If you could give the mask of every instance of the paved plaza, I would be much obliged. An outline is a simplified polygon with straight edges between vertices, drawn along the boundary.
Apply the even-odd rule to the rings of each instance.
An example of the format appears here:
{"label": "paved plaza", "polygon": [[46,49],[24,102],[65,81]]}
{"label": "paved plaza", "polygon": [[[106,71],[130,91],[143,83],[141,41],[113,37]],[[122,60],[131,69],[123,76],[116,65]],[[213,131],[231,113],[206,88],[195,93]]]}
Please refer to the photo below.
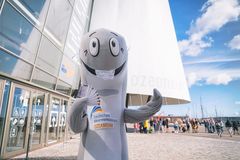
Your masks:
{"label": "paved plaza", "polygon": [[[177,134],[171,133],[155,133],[151,134],[127,133],[128,142],[129,158],[131,160],[240,160],[240,135],[231,137],[225,134],[220,139],[216,134],[200,133],[181,133]],[[69,159],[75,159],[78,151],[78,147],[80,138],[77,136],[72,139],[63,143],[59,143],[48,147],[31,152],[29,154],[30,159]],[[23,159],[25,156],[25,154],[16,157],[13,159]]]}

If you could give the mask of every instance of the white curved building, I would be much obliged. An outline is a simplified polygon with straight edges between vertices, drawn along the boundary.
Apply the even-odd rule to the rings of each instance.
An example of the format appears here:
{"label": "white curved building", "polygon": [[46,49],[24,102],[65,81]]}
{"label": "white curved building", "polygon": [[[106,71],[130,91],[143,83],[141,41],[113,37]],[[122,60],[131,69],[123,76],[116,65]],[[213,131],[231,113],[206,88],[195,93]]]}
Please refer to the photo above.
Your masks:
{"label": "white curved building", "polygon": [[103,0],[99,1],[95,0],[93,4],[90,26],[90,31],[99,28],[106,28],[117,32],[125,37],[129,49],[128,76],[128,87],[127,92],[131,94],[128,98],[129,105],[136,105],[146,102],[148,95],[152,95],[152,88],[158,88],[164,98],[164,104],[181,104],[190,102],[189,94],[179,50],[178,48],[176,36],[169,5],[168,0],[120,0]]}

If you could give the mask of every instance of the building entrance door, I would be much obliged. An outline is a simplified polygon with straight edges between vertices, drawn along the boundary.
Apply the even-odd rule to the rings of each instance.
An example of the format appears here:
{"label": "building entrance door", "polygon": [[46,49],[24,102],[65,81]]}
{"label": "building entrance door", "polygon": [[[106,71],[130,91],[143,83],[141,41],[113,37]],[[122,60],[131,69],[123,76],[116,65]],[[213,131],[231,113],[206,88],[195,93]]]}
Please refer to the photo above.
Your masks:
{"label": "building entrance door", "polygon": [[59,119],[59,114],[61,107],[61,103],[60,98],[56,97],[52,97],[51,95],[50,102],[50,106],[48,114],[48,144],[52,143],[57,142],[58,136]]}
{"label": "building entrance door", "polygon": [[30,150],[41,146],[44,142],[44,129],[45,119],[43,118],[45,110],[46,100],[46,93],[40,91],[33,88],[28,87],[21,85],[13,83],[11,89],[11,93],[7,111],[7,115],[5,127],[3,144],[3,148],[5,148],[3,152],[4,157],[10,157],[22,153],[26,152],[28,147]]}
{"label": "building entrance door", "polygon": [[63,98],[64,97],[59,97],[52,95],[50,97],[50,105],[48,113],[48,129],[47,138],[48,144],[50,144],[59,141],[64,141],[66,137],[67,129],[66,130],[67,120],[67,112],[68,100]]}
{"label": "building entrance door", "polygon": [[5,150],[6,154],[10,155],[24,152],[27,146],[26,147],[27,141],[27,134],[29,131],[29,109],[31,105],[30,102],[31,90],[27,88],[21,86],[15,85],[13,85],[12,92],[13,93],[11,97],[10,98],[11,100],[8,108],[8,112],[6,128],[6,145]]}
{"label": "building entrance door", "polygon": [[45,111],[44,107],[46,103],[46,94],[42,92],[34,92],[32,98],[32,104],[31,115],[30,128],[29,137],[31,149],[39,146],[43,143],[44,137],[44,128],[43,126],[45,123],[44,113]]}

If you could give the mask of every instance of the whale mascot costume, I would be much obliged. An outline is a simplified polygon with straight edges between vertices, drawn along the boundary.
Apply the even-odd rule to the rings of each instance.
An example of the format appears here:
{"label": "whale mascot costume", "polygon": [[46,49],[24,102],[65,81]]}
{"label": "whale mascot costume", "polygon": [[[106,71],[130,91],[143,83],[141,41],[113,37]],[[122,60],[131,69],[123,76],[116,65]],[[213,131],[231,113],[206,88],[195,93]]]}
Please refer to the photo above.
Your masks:
{"label": "whale mascot costume", "polygon": [[77,133],[81,133],[81,140],[79,148],[78,159],[81,160],[128,160],[128,153],[125,123],[134,123],[146,120],[160,110],[162,102],[162,98],[158,90],[154,89],[152,99],[146,104],[137,109],[131,109],[125,108],[126,91],[127,81],[127,66],[128,54],[125,41],[121,35],[105,29],[98,29],[83,36],[81,43],[80,55],[81,71],[81,85],[79,94],[68,113],[68,123],[73,132]]}

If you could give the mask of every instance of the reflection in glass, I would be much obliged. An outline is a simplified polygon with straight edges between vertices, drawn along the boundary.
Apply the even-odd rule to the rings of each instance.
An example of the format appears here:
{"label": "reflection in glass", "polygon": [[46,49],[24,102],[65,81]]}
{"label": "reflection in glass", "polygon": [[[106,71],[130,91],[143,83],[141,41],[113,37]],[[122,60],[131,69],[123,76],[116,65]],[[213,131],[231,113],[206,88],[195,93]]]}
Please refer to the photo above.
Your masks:
{"label": "reflection in glass", "polygon": [[52,98],[52,103],[49,120],[49,128],[48,141],[49,143],[53,142],[57,140],[57,134],[58,122],[60,107],[60,100],[56,98]]}
{"label": "reflection in glass", "polygon": [[72,11],[72,7],[69,3],[68,0],[60,0],[62,1],[56,0],[52,0],[50,4],[50,8],[49,9],[46,24],[46,28],[45,26],[44,31],[54,42],[56,44],[62,48],[65,41],[66,35],[67,35],[68,27]]}
{"label": "reflection in glass", "polygon": [[76,62],[75,62],[69,58],[67,56],[63,55],[62,61],[59,71],[59,76],[63,81],[68,83],[69,84],[73,84],[73,82],[76,78],[76,74],[77,68],[75,68]]}
{"label": "reflection in glass", "polygon": [[64,82],[59,80],[57,86],[56,90],[64,94],[69,95],[71,91],[71,86],[69,84],[65,83]]}
{"label": "reflection in glass", "polygon": [[0,89],[4,88],[3,92],[3,96],[0,94],[1,97],[3,97],[2,101],[2,103],[0,101],[0,104],[3,104],[0,106],[0,150],[1,152],[2,142],[2,138],[5,126],[5,122],[7,107],[9,95],[10,87],[10,82],[7,81],[5,84],[6,85],[1,87],[3,88],[0,88]]}
{"label": "reflection in glass", "polygon": [[72,16],[72,17],[70,25],[68,34],[64,51],[65,55],[66,55],[71,59],[72,59],[78,63],[80,62],[79,59],[79,55],[80,43],[82,36],[83,35],[85,30],[84,29],[86,25],[86,23],[82,24],[81,23],[78,17],[79,15],[74,12]]}
{"label": "reflection in glass", "polygon": [[88,26],[90,12],[91,0],[83,0],[79,1],[76,1],[74,5],[74,11],[72,15],[68,33],[66,42],[64,50],[65,55],[67,55],[71,60],[72,58],[75,62],[79,63],[79,55],[80,43],[78,43],[83,35],[87,30]]}
{"label": "reflection in glass", "polygon": [[55,87],[56,82],[56,78],[36,68],[35,69],[33,75],[33,77],[32,82],[33,82],[42,86],[50,89],[54,89]]}
{"label": "reflection in glass", "polygon": [[60,66],[62,55],[62,54],[47,38],[43,36],[43,37],[41,41],[41,45],[39,51],[39,55],[38,55],[36,64],[42,69],[49,72],[50,73],[54,75],[56,75],[58,74],[58,70]]}
{"label": "reflection in glass", "polygon": [[1,8],[3,0],[0,0],[0,8]]}
{"label": "reflection in glass", "polygon": [[36,55],[38,46],[40,39],[40,32],[36,29],[8,3],[4,3],[3,10],[0,16],[0,46],[1,46],[11,51],[15,54],[33,63]]}
{"label": "reflection in glass", "polygon": [[48,7],[50,0],[34,0],[36,1],[30,0],[11,0],[10,2],[23,14],[34,24],[39,26],[43,26],[43,23],[45,19]]}
{"label": "reflection in glass", "polygon": [[6,73],[12,76],[26,80],[28,80],[30,79],[30,75],[32,71],[32,65],[28,64],[17,58],[16,57],[9,54],[0,49],[0,70],[1,72]]}
{"label": "reflection in glass", "polygon": [[31,129],[30,131],[32,135],[31,139],[32,143],[31,143],[32,145],[36,144],[40,144],[41,139],[42,123],[43,119],[44,105],[44,101],[45,95],[43,93],[39,93],[35,95],[34,94],[32,108],[31,125]]}
{"label": "reflection in glass", "polygon": [[8,138],[7,145],[7,149],[6,147],[7,152],[15,151],[16,150],[23,149],[25,144],[25,140],[27,125],[27,117],[29,104],[30,92],[25,90],[21,88],[16,87],[14,92],[12,106],[12,110],[10,120],[10,125]]}

